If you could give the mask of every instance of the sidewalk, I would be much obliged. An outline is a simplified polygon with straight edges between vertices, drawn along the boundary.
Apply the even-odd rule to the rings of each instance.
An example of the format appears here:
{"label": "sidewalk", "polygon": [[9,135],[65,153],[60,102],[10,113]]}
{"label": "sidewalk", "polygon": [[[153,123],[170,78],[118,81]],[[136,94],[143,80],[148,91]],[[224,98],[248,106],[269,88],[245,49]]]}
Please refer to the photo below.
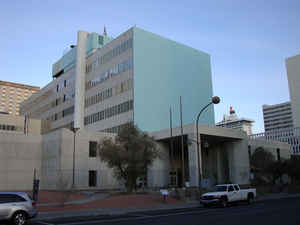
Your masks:
{"label": "sidewalk", "polygon": [[192,204],[187,204],[180,200],[175,199],[171,197],[168,197],[167,201],[163,203],[163,197],[159,194],[122,194],[110,196],[107,194],[94,194],[96,195],[88,196],[83,199],[75,200],[67,202],[63,205],[60,203],[41,203],[37,205],[38,212],[39,212],[37,219],[54,218],[62,217],[85,216],[100,215],[121,214],[134,211],[141,210],[143,211],[153,209],[158,209],[179,208],[192,207]]}
{"label": "sidewalk", "polygon": [[[106,197],[104,199],[102,195],[100,198],[100,195],[93,198],[89,197],[71,202],[64,206],[54,205],[56,206],[44,206],[42,205],[38,206],[39,215],[33,220],[52,219],[58,218],[77,217],[86,216],[109,215],[117,215],[129,213],[145,211],[162,210],[173,209],[188,208],[201,207],[198,201],[192,201],[186,202],[174,199],[170,197],[168,198],[166,203],[163,202],[162,197],[158,195],[142,194],[133,194],[131,195],[121,195]],[[280,193],[278,194],[268,194],[263,196],[259,196],[256,200],[258,202],[286,198],[293,198],[300,197],[300,194],[294,194]]]}

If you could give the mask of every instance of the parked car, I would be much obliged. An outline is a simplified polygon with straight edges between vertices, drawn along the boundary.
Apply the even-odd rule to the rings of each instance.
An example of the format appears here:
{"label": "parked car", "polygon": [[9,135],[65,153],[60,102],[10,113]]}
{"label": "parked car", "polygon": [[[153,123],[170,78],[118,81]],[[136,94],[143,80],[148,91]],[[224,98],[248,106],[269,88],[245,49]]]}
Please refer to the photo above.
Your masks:
{"label": "parked car", "polygon": [[21,192],[0,192],[0,220],[10,220],[12,224],[18,225],[22,225],[26,223],[29,219],[34,217],[37,215],[36,204],[30,197],[27,193]]}
{"label": "parked car", "polygon": [[255,188],[247,189],[240,189],[240,188],[238,184],[225,184],[221,185],[216,185],[215,190],[214,192],[209,192],[202,195],[200,201],[203,205],[205,207],[213,204],[217,204],[223,206],[221,207],[226,207],[229,203],[242,201],[246,201],[250,204],[255,200],[256,196],[256,190]]}

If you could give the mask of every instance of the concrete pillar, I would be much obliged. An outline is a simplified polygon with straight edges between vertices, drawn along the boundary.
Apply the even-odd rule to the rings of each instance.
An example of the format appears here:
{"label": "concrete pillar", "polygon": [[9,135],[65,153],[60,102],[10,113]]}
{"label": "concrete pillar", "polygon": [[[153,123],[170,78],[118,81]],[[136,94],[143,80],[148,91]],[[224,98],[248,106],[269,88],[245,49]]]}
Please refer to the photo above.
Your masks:
{"label": "concrete pillar", "polygon": [[78,128],[80,129],[84,128],[84,109],[85,87],[85,78],[86,56],[86,42],[88,34],[88,32],[82,31],[78,31],[77,40],[77,53],[76,60],[75,81],[75,89],[74,110],[74,128]]}
{"label": "concrete pillar", "polygon": [[247,140],[241,140],[237,141],[234,141],[230,143],[227,144],[228,155],[229,167],[229,178],[231,182],[241,184],[249,184],[249,166],[248,149],[248,145]]}
{"label": "concrete pillar", "polygon": [[198,186],[199,182],[198,179],[199,178],[198,173],[198,168],[197,144],[195,141],[196,139],[196,135],[189,134],[188,136],[189,142],[190,143],[188,147],[188,156],[189,174],[189,178],[190,186]]}

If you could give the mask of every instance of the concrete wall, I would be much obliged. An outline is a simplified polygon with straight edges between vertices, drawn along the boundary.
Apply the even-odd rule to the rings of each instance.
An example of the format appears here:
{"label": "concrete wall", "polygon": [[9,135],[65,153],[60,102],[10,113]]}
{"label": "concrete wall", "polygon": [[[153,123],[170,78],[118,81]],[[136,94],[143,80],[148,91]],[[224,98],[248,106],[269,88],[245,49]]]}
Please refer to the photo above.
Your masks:
{"label": "concrete wall", "polygon": [[61,171],[61,162],[60,158],[61,154],[61,136],[62,130],[58,130],[54,132],[53,132],[43,135],[42,140],[42,162],[41,171],[42,175],[41,184],[41,189],[55,189],[57,185],[57,179],[60,179],[61,174],[60,169]]}
{"label": "concrete wall", "polygon": [[228,155],[229,175],[229,181],[240,184],[248,184],[249,182],[250,175],[249,174],[250,169],[248,152],[247,151],[248,142],[244,138],[244,140],[235,141],[224,144]]}
{"label": "concrete wall", "polygon": [[290,145],[286,143],[277,141],[270,141],[254,139],[249,139],[248,142],[248,144],[251,148],[251,153],[253,153],[257,147],[262,147],[267,151],[271,152],[274,156],[276,160],[277,158],[277,149],[280,149],[280,154],[281,158],[288,159],[291,157],[290,149]]}
{"label": "concrete wall", "polygon": [[15,132],[8,132],[0,131],[0,190],[12,191],[17,190],[28,190],[32,189],[33,181],[33,177],[34,169],[38,170],[37,171],[37,177],[41,179],[41,151],[42,147],[41,142],[41,135],[35,135],[31,134],[25,135],[21,133]]}
{"label": "concrete wall", "polygon": [[[3,125],[11,125],[16,127],[16,131],[23,133],[24,133],[24,123],[25,119],[24,116],[18,116],[10,115],[0,114],[0,124]],[[28,126],[27,124],[28,129],[28,133],[35,134],[40,134],[41,132],[42,124],[41,120],[33,119],[31,118],[27,120]]]}
{"label": "concrete wall", "polygon": [[[179,104],[179,96],[182,96],[183,116],[183,123],[185,124],[193,122],[197,115],[201,107],[206,105],[210,101],[213,94],[212,85],[210,55],[187,46],[136,27],[133,27],[133,36],[134,44],[133,48],[134,66],[134,121],[140,128],[149,132],[169,128],[169,107],[172,106],[173,116],[173,124],[176,126],[180,125]],[[200,118],[201,123],[213,125],[215,123],[214,112],[214,106],[210,105]],[[147,114],[147,119],[144,118]]]}
{"label": "concrete wall", "polygon": [[155,159],[152,165],[148,168],[147,179],[147,183],[149,187],[160,187],[167,186],[169,183],[170,162],[169,153],[169,148],[166,144],[162,143],[157,143],[157,147],[159,152],[159,157]]}
{"label": "concrete wall", "polygon": [[[42,163],[43,178],[42,187],[45,189],[67,189],[72,186],[73,166],[74,137],[74,133],[67,129],[61,129],[44,135],[43,142],[43,165]],[[119,188],[120,184],[114,177],[113,171],[107,167],[105,163],[101,162],[99,156],[95,157],[89,157],[89,142],[92,141],[99,142],[105,137],[113,137],[113,135],[102,133],[94,133],[83,130],[78,130],[75,136],[75,189],[102,189]],[[97,183],[96,187],[89,187],[89,170],[97,170]]]}

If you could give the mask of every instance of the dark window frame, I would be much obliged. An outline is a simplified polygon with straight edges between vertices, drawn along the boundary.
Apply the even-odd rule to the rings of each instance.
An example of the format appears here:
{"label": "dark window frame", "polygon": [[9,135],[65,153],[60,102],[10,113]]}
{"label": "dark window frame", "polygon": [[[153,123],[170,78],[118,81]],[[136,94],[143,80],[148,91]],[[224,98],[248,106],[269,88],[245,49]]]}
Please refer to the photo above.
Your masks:
{"label": "dark window frame", "polygon": [[89,170],[89,179],[88,181],[89,187],[96,187],[97,185],[97,171],[95,170]]}
{"label": "dark window frame", "polygon": [[97,157],[97,142],[95,141],[89,141],[89,156],[90,158],[94,158]]}

